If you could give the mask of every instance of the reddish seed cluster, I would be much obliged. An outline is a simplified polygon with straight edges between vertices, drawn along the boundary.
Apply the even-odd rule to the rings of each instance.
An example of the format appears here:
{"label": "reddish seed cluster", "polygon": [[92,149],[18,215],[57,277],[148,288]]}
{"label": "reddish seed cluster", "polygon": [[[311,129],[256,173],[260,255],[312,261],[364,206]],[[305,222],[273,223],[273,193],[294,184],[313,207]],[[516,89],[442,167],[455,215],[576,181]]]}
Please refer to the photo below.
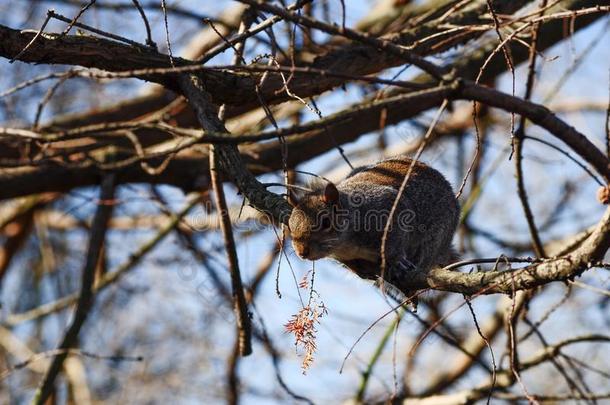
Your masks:
{"label": "reddish seed cluster", "polygon": [[[302,364],[302,368],[304,375],[313,362],[315,352],[317,348],[316,343],[316,336],[317,330],[315,326],[320,323],[320,319],[328,312],[322,301],[318,302],[313,299],[296,314],[284,325],[286,332],[293,334],[295,337],[295,346],[302,349],[304,354]],[[301,282],[299,286],[302,288],[307,287],[308,283]]]}

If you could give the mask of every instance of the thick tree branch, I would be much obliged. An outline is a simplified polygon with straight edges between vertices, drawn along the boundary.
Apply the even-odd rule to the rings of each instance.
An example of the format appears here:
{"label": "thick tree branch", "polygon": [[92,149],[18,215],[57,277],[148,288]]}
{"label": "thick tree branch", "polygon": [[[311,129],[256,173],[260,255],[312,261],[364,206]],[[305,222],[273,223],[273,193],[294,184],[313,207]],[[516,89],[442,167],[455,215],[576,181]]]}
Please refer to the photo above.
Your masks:
{"label": "thick tree branch", "polygon": [[600,262],[610,247],[610,209],[607,209],[591,236],[575,251],[565,256],[549,259],[540,263],[513,270],[503,271],[483,271],[469,274],[437,268],[432,270],[428,273],[419,273],[403,286],[399,287],[408,290],[430,288],[446,291],[457,292],[469,295],[502,293],[511,294],[519,290],[531,289],[555,281],[564,281],[573,279]]}
{"label": "thick tree branch", "polygon": [[[218,145],[216,149],[221,164],[221,168],[245,196],[250,204],[279,221],[286,222],[291,212],[292,208],[285,199],[267,190],[246,167],[235,145]],[[218,117],[218,109],[213,104],[205,85],[196,75],[185,75],[180,78],[180,85],[191,106],[195,111],[200,124],[204,130],[222,133],[228,132]]]}
{"label": "thick tree branch", "polygon": [[[383,55],[375,49],[361,45],[348,44],[333,50],[315,59],[311,66],[319,69],[338,70],[347,75],[356,76],[370,74],[392,66],[383,63]],[[229,103],[237,106],[240,112],[257,106],[258,102],[252,82],[230,79],[226,85],[210,83],[208,89],[216,104]],[[100,122],[108,117],[113,121],[133,119],[123,114],[133,110],[139,111],[146,105],[141,103],[157,102],[154,95],[141,101],[126,102],[128,108],[104,110],[64,117],[53,126],[65,128],[91,123]],[[474,51],[457,60],[455,67],[461,77],[473,78],[491,50],[496,47],[496,40],[486,42]],[[337,78],[323,78],[314,82],[306,78],[290,82],[292,92],[304,97],[319,93],[346,82]],[[432,21],[428,23],[396,34],[388,39],[400,44],[408,45],[440,32],[441,27]],[[453,14],[443,22],[459,26],[474,25],[481,22],[480,15],[486,12],[486,1],[479,1],[477,5]],[[540,46],[541,51],[565,39],[564,23],[561,19],[544,24],[541,29]],[[0,45],[0,54],[11,59],[31,38],[32,34],[25,32],[19,35],[19,31],[0,26],[0,38],[9,38],[8,32],[19,40],[15,47],[8,43]],[[274,88],[269,87],[269,83],[261,90],[263,98],[271,104],[286,100],[288,96],[284,93],[274,94],[283,84],[278,82]],[[120,71],[149,67],[169,67],[167,55],[153,58],[163,66],[151,63],[146,65],[114,64],[115,68]],[[506,67],[502,60],[496,58],[487,66],[485,80],[502,72]],[[574,29],[579,30],[600,18],[603,14],[599,13],[580,17],[573,22]],[[509,13],[518,9],[524,2],[494,2],[495,9],[503,13]],[[528,51],[521,44],[511,44],[511,53],[516,63],[527,59]],[[562,7],[573,10],[593,6],[599,2],[591,1],[573,0],[562,3]],[[423,49],[419,46],[413,49],[421,54],[435,53],[446,49],[432,49],[432,45],[438,44],[435,40],[425,42],[430,50]],[[131,48],[112,42],[112,46],[121,46],[121,54],[131,53]],[[78,64],[78,59],[63,57],[63,63]],[[185,111],[185,115],[190,115],[189,122],[195,122],[194,118],[189,111]],[[228,116],[233,116],[238,112],[229,109]],[[473,35],[479,35],[485,31],[475,30]],[[455,46],[455,43],[449,43],[446,47]],[[246,88],[237,87],[241,82]],[[226,97],[233,97],[232,104]],[[98,114],[103,114],[99,119],[94,118]],[[428,81],[428,78],[422,77],[421,81]],[[442,36],[438,40],[446,41]],[[215,90],[222,91],[218,95]],[[86,41],[96,41],[94,38]]]}
{"label": "thick tree branch", "polygon": [[[292,166],[318,155],[333,146],[354,140],[355,134],[364,133],[377,129],[383,113],[386,126],[396,123],[406,116],[414,116],[436,105],[445,98],[475,100],[494,107],[525,116],[531,121],[544,128],[569,146],[596,169],[606,179],[610,178],[607,157],[582,134],[557,117],[544,106],[522,100],[504,93],[468,82],[447,85],[397,96],[365,105],[353,107],[327,118],[328,126],[287,138],[288,146],[299,150],[300,154],[289,154],[287,163]],[[274,213],[276,220],[288,214],[289,209],[284,200],[267,192],[250,173],[244,173],[237,169],[245,164],[256,174],[280,169],[282,164],[275,142],[247,147],[243,160],[234,146],[221,149],[231,172],[229,176],[241,190],[248,190],[250,202],[267,213]],[[63,191],[76,187],[95,183],[99,175],[94,165],[75,168],[51,164],[38,167],[3,169],[0,174],[0,199],[13,197],[43,191]],[[199,161],[199,157],[207,159],[207,154],[199,155],[191,153],[177,157],[171,161],[166,170],[157,176],[151,176],[135,164],[121,172],[117,182],[156,182],[176,185],[190,191],[206,177],[207,162]],[[205,129],[217,133],[227,133],[223,125]],[[115,152],[110,150],[107,159],[116,158]],[[160,160],[156,158],[149,161],[154,164]],[[44,183],[40,181],[42,175],[45,179]]]}
{"label": "thick tree branch", "polygon": [[[149,81],[155,82],[179,92],[179,88],[176,81],[176,74],[148,74],[147,69],[171,68],[168,55],[162,54],[153,49],[147,50],[133,47],[114,41],[92,36],[76,35],[68,35],[62,36],[52,33],[43,33],[29,47],[26,52],[20,54],[36,34],[36,31],[18,31],[0,24],[0,56],[11,59],[19,55],[18,59],[23,62],[41,64],[55,64],[76,65],[89,68],[95,68],[113,72],[122,72],[140,70],[145,72],[133,76]],[[255,82],[248,76],[222,72],[212,72],[200,75],[205,84],[210,87],[212,92],[219,95],[218,100],[229,103],[239,103],[239,98],[249,95],[254,96]],[[183,66],[194,65],[192,61],[176,57],[173,59],[176,66]]]}
{"label": "thick tree branch", "polygon": [[82,273],[81,289],[73,320],[57,349],[65,351],[54,357],[35,395],[33,402],[38,405],[44,404],[52,393],[55,380],[68,354],[67,350],[77,345],[78,335],[92,307],[94,299],[93,285],[95,277],[95,271],[99,261],[105,239],[108,221],[111,216],[114,204],[113,200],[115,187],[114,175],[110,174],[104,178],[101,186],[99,202],[92,225],[86,261]]}
{"label": "thick tree branch", "polygon": [[[135,52],[132,47],[102,38],[83,36],[64,36],[58,39],[56,34],[44,34],[39,37],[19,59],[24,62],[37,63],[78,65],[86,67],[93,67],[113,72],[122,72],[140,69],[170,68],[169,57],[152,50],[148,51],[142,50]],[[378,40],[370,37],[371,44],[347,45],[316,59],[311,66],[315,68],[333,70],[338,66],[346,74],[358,76],[372,73],[404,63],[402,55],[381,51],[374,45]],[[256,92],[257,76],[222,72],[211,72],[204,74],[198,74],[216,105],[227,104],[238,106],[241,111],[257,106],[259,100]],[[31,31],[19,31],[0,25],[0,55],[9,58],[15,57],[31,40],[35,33]],[[306,97],[324,92],[344,83],[344,79],[328,77],[313,82],[305,77],[290,82],[290,91],[302,97]],[[439,32],[438,24],[432,22],[411,31],[382,38],[387,43],[409,45],[418,40]],[[291,97],[281,90],[284,84],[280,77],[270,77],[260,89],[262,97],[269,103],[277,103],[287,100]],[[466,25],[480,23],[480,15],[485,13],[486,7],[484,1],[479,1],[478,6],[463,13],[457,13],[445,21],[445,23]],[[175,80],[175,75],[144,74],[136,75],[143,79],[159,83],[178,91]],[[499,11],[509,13],[516,11],[528,1],[511,1],[504,0],[495,2]],[[438,42],[428,41],[425,49],[415,49],[408,54],[426,54],[425,50],[431,51],[430,46]],[[175,58],[176,66],[185,66],[193,63],[185,59]],[[462,43],[474,36],[471,35],[464,38]],[[447,45],[455,46],[456,42]]]}

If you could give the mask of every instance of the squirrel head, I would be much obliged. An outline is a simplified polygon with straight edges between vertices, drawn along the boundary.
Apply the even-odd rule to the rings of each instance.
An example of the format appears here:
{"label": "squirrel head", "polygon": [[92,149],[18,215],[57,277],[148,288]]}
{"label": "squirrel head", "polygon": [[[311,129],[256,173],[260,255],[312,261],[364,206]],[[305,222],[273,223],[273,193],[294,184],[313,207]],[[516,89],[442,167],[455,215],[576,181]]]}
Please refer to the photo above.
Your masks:
{"label": "squirrel head", "polygon": [[295,252],[303,259],[316,260],[327,256],[333,252],[335,245],[339,238],[339,233],[336,225],[336,213],[339,206],[339,192],[336,186],[330,182],[321,188],[308,193],[301,197],[291,213],[288,224]]}

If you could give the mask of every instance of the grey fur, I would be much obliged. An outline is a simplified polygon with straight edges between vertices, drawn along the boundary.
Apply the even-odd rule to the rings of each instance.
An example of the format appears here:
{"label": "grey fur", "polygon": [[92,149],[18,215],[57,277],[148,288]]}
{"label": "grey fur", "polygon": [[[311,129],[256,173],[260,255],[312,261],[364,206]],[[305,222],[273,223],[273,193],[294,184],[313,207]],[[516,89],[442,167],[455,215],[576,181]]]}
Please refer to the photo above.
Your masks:
{"label": "grey fur", "polygon": [[[386,222],[399,190],[404,174],[389,184],[379,184],[378,172],[388,171],[386,166],[378,166],[391,160],[400,163],[403,170],[411,160],[404,157],[396,157],[376,164],[355,169],[335,187],[339,190],[339,201],[333,205],[322,201],[323,189],[306,194],[295,208],[289,222],[295,250],[308,253],[302,256],[314,259],[325,257],[330,257],[340,261],[363,278],[374,279],[380,277],[381,242]],[[440,172],[418,161],[402,194],[392,220],[392,225],[387,237],[385,254],[387,266],[384,278],[406,293],[401,287],[409,276],[409,270],[427,271],[433,267],[446,265],[456,257],[451,242],[459,221],[459,206],[450,185]],[[332,219],[331,229],[323,229],[329,222],[322,220],[326,215]]]}

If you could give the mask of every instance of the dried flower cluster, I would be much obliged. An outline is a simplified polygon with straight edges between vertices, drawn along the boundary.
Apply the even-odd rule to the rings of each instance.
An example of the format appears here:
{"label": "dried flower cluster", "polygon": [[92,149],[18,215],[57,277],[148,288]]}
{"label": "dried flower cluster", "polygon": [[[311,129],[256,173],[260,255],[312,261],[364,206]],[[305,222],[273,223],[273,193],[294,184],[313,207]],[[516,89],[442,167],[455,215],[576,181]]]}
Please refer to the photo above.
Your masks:
{"label": "dried flower cluster", "polygon": [[[316,299],[320,297],[313,287],[313,276],[312,278],[309,303],[305,306],[284,325],[286,332],[291,333],[295,336],[295,345],[298,351],[300,347],[304,354],[302,364],[303,375],[308,370],[313,362],[313,357],[317,348],[316,343],[316,332],[317,334],[316,324],[320,324],[320,320],[328,311],[323,302]],[[299,288],[304,289],[309,289],[310,285],[308,278],[309,274],[308,272],[299,284]]]}

